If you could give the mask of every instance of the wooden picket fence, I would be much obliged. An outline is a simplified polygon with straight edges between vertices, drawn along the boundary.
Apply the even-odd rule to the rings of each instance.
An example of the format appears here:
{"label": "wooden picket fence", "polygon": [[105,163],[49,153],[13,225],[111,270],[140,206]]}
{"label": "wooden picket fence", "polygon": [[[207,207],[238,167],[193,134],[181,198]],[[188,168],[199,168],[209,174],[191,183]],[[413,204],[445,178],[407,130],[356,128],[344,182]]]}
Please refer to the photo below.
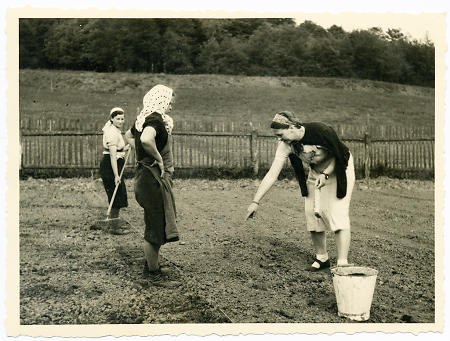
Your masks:
{"label": "wooden picket fence", "polygon": [[[434,126],[398,126],[371,124],[369,121],[366,125],[346,124],[333,124],[333,127],[341,138],[358,138],[363,136],[368,131],[373,138],[395,139],[410,138],[434,138]],[[105,122],[99,122],[88,120],[65,118],[45,118],[25,117],[20,119],[20,130],[23,132],[53,132],[57,133],[66,132],[77,132],[81,133],[90,132],[100,132]],[[261,133],[270,133],[269,122],[264,121],[250,122],[245,121],[241,122],[209,120],[194,121],[182,120],[177,119],[174,123],[174,131],[179,133],[184,132],[204,132],[249,133],[255,130]],[[124,127],[128,127],[133,124],[127,116]]]}
{"label": "wooden picket fence", "polygon": [[[335,128],[352,152],[357,172],[362,176],[380,175],[393,173],[434,175],[434,127],[399,127],[371,126],[346,126],[342,125]],[[248,131],[216,131],[174,131],[172,146],[176,168],[181,169],[201,169],[250,170],[251,174],[256,175],[269,168],[275,153],[277,141],[269,132],[256,130],[253,125],[248,124],[252,130]],[[36,129],[26,129],[26,123],[21,122],[21,149],[22,153],[21,166],[22,170],[65,170],[69,169],[94,170],[98,168],[102,155],[102,132],[85,130],[85,126],[72,125],[72,131],[66,130],[57,131],[45,129],[41,126],[41,132]],[[127,166],[133,167],[135,159],[133,154]],[[241,128],[245,126],[244,124],[235,124]]]}

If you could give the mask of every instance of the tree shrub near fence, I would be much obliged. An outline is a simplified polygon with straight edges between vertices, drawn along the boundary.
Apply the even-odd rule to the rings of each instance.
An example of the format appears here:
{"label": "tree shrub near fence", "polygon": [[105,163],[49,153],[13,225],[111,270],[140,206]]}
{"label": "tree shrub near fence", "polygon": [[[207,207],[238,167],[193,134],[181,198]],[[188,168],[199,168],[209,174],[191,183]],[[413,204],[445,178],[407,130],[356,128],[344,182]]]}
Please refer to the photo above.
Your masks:
{"label": "tree shrub near fence", "polygon": [[[173,150],[177,174],[203,175],[211,171],[216,174],[231,174],[236,176],[249,175],[254,176],[262,174],[271,164],[276,148],[276,139],[267,131],[252,130],[247,132],[193,131],[174,131]],[[338,133],[349,147],[354,157],[358,177],[383,175],[434,178],[434,132],[432,127],[396,127],[374,126],[369,128],[362,126],[342,126],[335,127]],[[42,131],[23,129],[21,133],[22,157],[22,174],[31,174],[38,173],[45,174],[81,174],[97,169],[102,156],[102,133],[94,131],[89,132],[80,126],[79,131]],[[135,160],[133,155],[129,158],[128,167],[133,167]],[[235,126],[244,127],[243,123]]]}

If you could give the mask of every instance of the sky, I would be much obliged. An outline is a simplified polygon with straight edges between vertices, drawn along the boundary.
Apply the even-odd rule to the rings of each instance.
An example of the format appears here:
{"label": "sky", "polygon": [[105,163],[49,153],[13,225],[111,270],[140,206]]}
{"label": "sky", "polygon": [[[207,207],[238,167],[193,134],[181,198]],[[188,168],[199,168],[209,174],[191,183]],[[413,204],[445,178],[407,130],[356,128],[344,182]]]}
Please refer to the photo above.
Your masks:
{"label": "sky", "polygon": [[394,29],[399,29],[407,36],[412,39],[423,41],[427,38],[433,42],[439,35],[439,27],[437,27],[436,17],[444,14],[433,14],[419,13],[421,14],[395,13],[340,13],[331,14],[323,13],[308,13],[306,14],[296,14],[294,18],[298,24],[308,20],[312,21],[326,29],[334,25],[340,26],[347,32],[358,29],[368,29],[374,27],[380,27],[386,32],[389,28]]}
{"label": "sky", "polygon": [[[86,9],[86,8],[109,9],[113,8],[127,10],[137,9],[148,10],[145,15],[157,15],[182,16],[191,15],[224,17],[225,16],[269,16],[294,17],[299,22],[306,20],[311,20],[323,27],[327,28],[335,24],[347,31],[355,29],[365,29],[373,27],[390,28],[399,28],[403,33],[408,34],[415,39],[424,40],[426,35],[433,41],[438,35],[434,18],[437,13],[446,13],[450,7],[445,1],[441,0],[416,1],[412,0],[389,0],[365,1],[343,0],[337,1],[331,0],[311,1],[274,0],[270,1],[264,0],[192,0],[188,1],[178,0],[163,1],[141,0],[129,0],[125,1],[111,0],[79,0],[61,5],[61,1],[53,0],[1,0],[3,8],[11,8],[29,5],[35,8]],[[145,12],[137,11],[138,16]],[[71,10],[67,15],[73,15]]]}

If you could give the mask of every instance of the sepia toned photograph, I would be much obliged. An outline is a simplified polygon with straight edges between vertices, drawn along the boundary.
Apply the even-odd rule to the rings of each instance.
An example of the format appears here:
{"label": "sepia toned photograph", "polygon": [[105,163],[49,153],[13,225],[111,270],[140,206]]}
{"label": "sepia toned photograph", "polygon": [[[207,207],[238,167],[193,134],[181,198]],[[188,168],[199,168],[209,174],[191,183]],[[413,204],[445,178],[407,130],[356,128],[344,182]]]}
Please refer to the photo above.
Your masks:
{"label": "sepia toned photograph", "polygon": [[406,14],[349,13],[340,15],[294,13],[213,15],[101,12],[15,9],[8,12],[8,55],[9,97],[9,140],[17,143],[9,161],[17,188],[9,205],[17,209],[16,226],[8,224],[8,256],[17,278],[7,278],[9,335],[52,336],[103,336],[183,334],[294,333],[382,331],[407,332],[443,331],[444,311],[443,221],[440,215],[443,171],[440,165],[443,150],[445,15],[441,13]]}

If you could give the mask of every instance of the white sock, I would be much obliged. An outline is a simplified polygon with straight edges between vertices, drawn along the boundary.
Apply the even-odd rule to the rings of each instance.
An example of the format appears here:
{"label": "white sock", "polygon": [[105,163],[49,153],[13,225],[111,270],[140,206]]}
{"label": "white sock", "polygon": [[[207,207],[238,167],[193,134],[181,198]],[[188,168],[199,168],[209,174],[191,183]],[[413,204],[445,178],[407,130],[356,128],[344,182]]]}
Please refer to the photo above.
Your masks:
{"label": "white sock", "polygon": [[338,259],[337,262],[337,266],[341,266],[348,265],[348,260],[346,259]]}
{"label": "white sock", "polygon": [[[329,259],[328,253],[324,253],[326,254],[316,254],[316,257],[319,261],[324,262],[328,260],[328,257]],[[314,262],[311,266],[318,269],[319,267],[320,269],[320,264],[316,261],[314,261]]]}
{"label": "white sock", "polygon": [[324,261],[328,260],[329,256],[328,253],[324,253],[326,254],[316,254],[316,258],[322,262],[326,262]]}

